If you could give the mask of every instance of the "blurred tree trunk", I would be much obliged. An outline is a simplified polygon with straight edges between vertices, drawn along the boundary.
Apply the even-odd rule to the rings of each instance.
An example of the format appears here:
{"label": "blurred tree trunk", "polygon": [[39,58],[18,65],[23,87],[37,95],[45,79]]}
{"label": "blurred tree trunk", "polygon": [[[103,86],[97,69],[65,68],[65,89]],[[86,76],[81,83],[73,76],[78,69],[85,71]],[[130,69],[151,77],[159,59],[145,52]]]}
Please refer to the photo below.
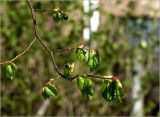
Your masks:
{"label": "blurred tree trunk", "polygon": [[144,73],[144,69],[141,62],[142,58],[141,54],[138,51],[137,57],[136,55],[134,59],[133,57],[133,81],[132,90],[133,106],[132,114],[135,116],[143,116],[143,105],[144,99],[142,91],[143,90],[141,86],[141,78],[142,78]]}

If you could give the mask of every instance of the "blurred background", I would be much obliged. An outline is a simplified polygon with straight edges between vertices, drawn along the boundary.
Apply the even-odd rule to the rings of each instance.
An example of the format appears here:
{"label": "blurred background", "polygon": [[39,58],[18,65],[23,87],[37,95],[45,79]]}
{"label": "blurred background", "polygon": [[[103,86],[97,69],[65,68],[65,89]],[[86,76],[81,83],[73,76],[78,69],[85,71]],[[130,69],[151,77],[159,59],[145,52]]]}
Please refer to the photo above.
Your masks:
{"label": "blurred background", "polygon": [[[38,25],[38,30],[44,43],[52,50],[54,51],[58,49],[73,47],[79,44],[84,43],[86,47],[98,50],[101,57],[101,63],[99,68],[93,73],[101,75],[112,75],[119,76],[125,91],[125,96],[122,102],[106,102],[101,96],[100,91],[102,80],[97,79],[93,79],[94,85],[94,96],[92,100],[88,102],[84,101],[76,84],[76,80],[71,82],[64,79],[57,80],[52,84],[55,84],[59,92],[59,97],[55,99],[51,98],[46,100],[45,101],[41,95],[41,89],[48,79],[57,77],[57,75],[53,68],[50,58],[37,40],[27,53],[15,61],[13,62],[18,66],[18,70],[13,80],[7,79],[4,74],[4,65],[1,65],[1,115],[6,116],[31,116],[40,115],[49,116],[53,115],[66,116],[128,116],[132,115],[139,116],[160,116],[159,107],[159,57],[159,49],[160,27],[157,22],[160,22],[160,5],[159,0],[72,0],[52,1],[48,0],[44,1],[37,0],[32,2],[35,9],[50,9],[59,8],[69,12],[69,17],[68,21],[64,21],[57,23],[54,22],[51,14],[45,13],[40,13],[36,12],[36,16]],[[0,40],[0,55],[1,61],[9,60],[25,49],[34,38],[34,33],[30,11],[26,1],[12,1],[0,0],[0,29],[1,35]],[[83,73],[88,71],[87,65],[79,63],[75,58],[75,55],[72,51],[59,54],[56,57],[57,66],[62,69],[64,63],[68,62],[70,63],[75,62],[76,66],[76,73]]]}

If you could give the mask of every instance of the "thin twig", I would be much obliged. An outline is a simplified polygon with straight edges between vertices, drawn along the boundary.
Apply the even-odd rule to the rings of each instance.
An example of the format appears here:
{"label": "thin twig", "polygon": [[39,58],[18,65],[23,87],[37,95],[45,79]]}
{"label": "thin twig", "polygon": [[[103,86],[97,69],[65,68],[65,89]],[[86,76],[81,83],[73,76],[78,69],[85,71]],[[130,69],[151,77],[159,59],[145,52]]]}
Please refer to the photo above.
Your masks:
{"label": "thin twig", "polygon": [[102,79],[113,79],[113,76],[112,75],[104,76],[95,75],[89,74],[84,74],[84,77],[89,77]]}
{"label": "thin twig", "polygon": [[36,18],[32,7],[30,1],[27,1],[28,4],[31,12],[33,22],[34,32],[35,30],[35,35],[38,40],[41,44],[48,52],[48,53],[52,53],[51,52],[48,47],[47,48],[43,42],[42,42],[38,33],[37,28]]}
{"label": "thin twig", "polygon": [[[73,48],[68,48],[57,50],[52,53],[56,54],[61,53],[72,50],[78,49],[80,47],[71,47]],[[85,48],[82,49],[88,51],[90,50],[86,48]]]}
{"label": "thin twig", "polygon": [[36,38],[33,40],[32,41],[27,48],[15,57],[12,59],[7,61],[1,62],[0,63],[1,64],[5,64],[10,63],[14,61],[26,53],[33,44],[35,42]]}
{"label": "thin twig", "polygon": [[56,78],[53,78],[49,79],[48,83],[49,81],[50,83],[55,80],[59,80],[57,79],[62,78],[60,76]]}
{"label": "thin twig", "polygon": [[71,48],[67,48],[59,50],[54,51],[53,53],[55,54],[60,53],[71,50],[74,50],[78,47],[75,47]]}
{"label": "thin twig", "polygon": [[34,9],[34,11],[39,12],[53,12],[56,11],[54,12],[59,11],[59,8],[55,9]]}
{"label": "thin twig", "polygon": [[39,12],[53,12],[53,10],[51,9],[47,9],[41,10],[43,9],[34,9],[34,11]]}
{"label": "thin twig", "polygon": [[[111,75],[105,76],[94,75],[90,74],[84,74],[79,76],[91,78],[104,79],[111,79],[115,78]],[[76,79],[79,75],[75,75],[77,76],[72,77],[72,80]]]}

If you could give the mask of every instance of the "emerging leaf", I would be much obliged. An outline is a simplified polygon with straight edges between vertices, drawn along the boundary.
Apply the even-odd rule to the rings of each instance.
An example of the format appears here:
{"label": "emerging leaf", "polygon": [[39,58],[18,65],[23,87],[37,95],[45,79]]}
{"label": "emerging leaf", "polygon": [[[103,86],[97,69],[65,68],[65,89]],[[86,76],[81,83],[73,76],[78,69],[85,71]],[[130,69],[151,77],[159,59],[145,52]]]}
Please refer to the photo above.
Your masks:
{"label": "emerging leaf", "polygon": [[50,83],[48,83],[47,86],[43,87],[42,91],[42,95],[45,99],[49,97],[49,96],[54,97],[58,96],[57,95],[57,90],[55,86]]}
{"label": "emerging leaf", "polygon": [[117,101],[121,101],[122,97],[123,99],[124,94],[121,83],[120,83],[119,79],[114,79],[116,80],[104,80],[101,90],[102,96],[106,101],[111,101],[116,100]]}
{"label": "emerging leaf", "polygon": [[44,99],[49,98],[49,96],[47,92],[49,92],[51,91],[47,88],[49,87],[43,87],[42,91],[41,95],[42,93],[42,97],[46,98]]}
{"label": "emerging leaf", "polygon": [[61,19],[62,21],[63,16],[62,16],[61,12],[57,11],[54,11],[53,14],[53,18],[56,23],[58,23]]}
{"label": "emerging leaf", "polygon": [[13,63],[10,64],[12,68],[14,73],[16,73],[17,69],[17,66]]}
{"label": "emerging leaf", "polygon": [[70,64],[71,63],[66,63],[64,66],[64,76],[68,79],[70,79],[72,76],[72,74],[74,70],[74,63]]}
{"label": "emerging leaf", "polygon": [[102,97],[104,97],[106,101],[112,101],[113,97],[112,99],[112,91],[111,93],[112,89],[112,80],[107,79],[106,81],[105,79],[102,85],[101,91]]}
{"label": "emerging leaf", "polygon": [[50,83],[48,83],[47,87],[53,92],[56,97],[58,93],[57,92],[57,87],[56,89],[55,85],[53,85]]}
{"label": "emerging leaf", "polygon": [[99,65],[100,64],[100,60],[99,53],[98,52],[94,50],[90,50],[89,53],[88,65],[90,69],[90,71],[94,71]]}
{"label": "emerging leaf", "polygon": [[77,81],[78,88],[82,91],[84,84],[85,78],[84,78],[80,76],[78,76]]}
{"label": "emerging leaf", "polygon": [[53,13],[53,18],[56,23],[60,22],[58,21],[67,20],[68,18],[68,12],[64,12],[59,10],[60,9],[56,9]]}
{"label": "emerging leaf", "polygon": [[115,82],[115,86],[114,97],[113,96],[114,100],[121,101],[124,96],[124,92],[122,86],[122,85],[119,80],[120,79],[117,79],[112,82]]}
{"label": "emerging leaf", "polygon": [[10,63],[6,65],[6,76],[11,79],[15,76],[17,70],[17,66],[13,63]]}
{"label": "emerging leaf", "polygon": [[85,60],[86,60],[86,53],[84,49],[83,50],[83,45],[80,45],[79,48],[76,49],[76,55],[77,59],[81,62]]}
{"label": "emerging leaf", "polygon": [[92,81],[91,79],[85,78],[84,85],[82,90],[82,94],[85,100],[87,100],[87,101],[92,99],[93,95]]}
{"label": "emerging leaf", "polygon": [[86,101],[91,100],[93,96],[92,80],[88,78],[83,78],[82,76],[78,76],[77,80],[77,84],[82,94],[82,95]]}

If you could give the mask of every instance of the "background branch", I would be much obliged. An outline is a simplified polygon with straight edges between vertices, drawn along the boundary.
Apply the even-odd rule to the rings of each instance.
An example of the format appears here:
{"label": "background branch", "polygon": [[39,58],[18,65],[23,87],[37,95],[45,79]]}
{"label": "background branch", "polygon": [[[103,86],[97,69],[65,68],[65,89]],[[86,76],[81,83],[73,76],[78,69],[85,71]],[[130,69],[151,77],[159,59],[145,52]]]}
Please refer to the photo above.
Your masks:
{"label": "background branch", "polygon": [[51,100],[50,99],[46,99],[46,101],[45,99],[39,108],[36,114],[36,117],[43,116],[45,113],[47,109],[50,104]]}

